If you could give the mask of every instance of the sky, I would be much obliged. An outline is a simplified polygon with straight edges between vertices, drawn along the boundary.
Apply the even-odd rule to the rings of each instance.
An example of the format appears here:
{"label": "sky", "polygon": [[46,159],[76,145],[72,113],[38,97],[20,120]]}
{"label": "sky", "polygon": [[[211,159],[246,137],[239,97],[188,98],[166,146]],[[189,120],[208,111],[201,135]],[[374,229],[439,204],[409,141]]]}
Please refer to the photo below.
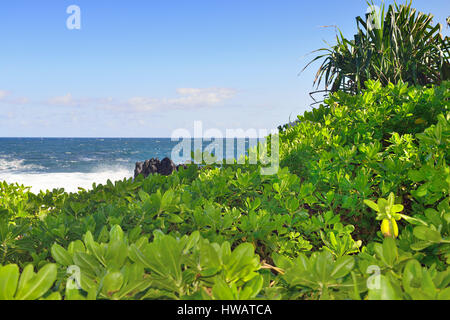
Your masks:
{"label": "sky", "polygon": [[[203,129],[216,129],[224,133],[228,129],[274,129],[310,109],[312,84],[319,63],[301,73],[302,68],[315,56],[308,54],[317,49],[334,43],[336,25],[348,37],[352,37],[356,30],[355,17],[366,13],[368,6],[365,0],[319,0],[313,1],[291,0],[47,0],[1,0],[0,5],[0,137],[170,137],[176,129],[185,129],[193,133],[195,121],[201,121]],[[434,14],[436,23],[444,23],[450,12],[450,2],[446,0],[415,0],[412,5],[420,11]],[[80,8],[80,29],[69,29],[66,21],[72,22],[73,11],[66,12],[72,4]],[[450,30],[444,26],[444,35]]]}

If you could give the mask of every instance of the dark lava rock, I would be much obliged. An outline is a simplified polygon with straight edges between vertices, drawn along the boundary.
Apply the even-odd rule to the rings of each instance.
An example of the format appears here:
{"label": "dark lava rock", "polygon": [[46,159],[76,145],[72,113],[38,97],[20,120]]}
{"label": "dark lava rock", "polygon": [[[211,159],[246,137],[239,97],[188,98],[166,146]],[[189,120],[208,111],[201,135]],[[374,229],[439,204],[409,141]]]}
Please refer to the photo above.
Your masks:
{"label": "dark lava rock", "polygon": [[160,166],[158,169],[158,173],[159,173],[162,175],[167,175],[165,176],[172,174],[177,168],[174,162],[170,159],[166,157],[161,161]]}
{"label": "dark lava rock", "polygon": [[186,165],[182,165],[176,166],[174,162],[170,159],[166,157],[161,161],[158,159],[153,158],[144,162],[137,162],[135,167],[134,176],[135,178],[142,174],[145,178],[151,174],[155,174],[156,173],[167,176],[172,174],[176,170],[177,170],[182,166],[186,169]]}

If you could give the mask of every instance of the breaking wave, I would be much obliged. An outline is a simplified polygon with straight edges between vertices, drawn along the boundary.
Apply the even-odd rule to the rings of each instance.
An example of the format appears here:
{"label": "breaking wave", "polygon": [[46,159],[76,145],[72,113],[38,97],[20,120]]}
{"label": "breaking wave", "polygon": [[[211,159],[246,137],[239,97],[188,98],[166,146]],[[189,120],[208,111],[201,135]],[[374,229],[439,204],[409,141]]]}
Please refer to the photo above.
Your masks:
{"label": "breaking wave", "polygon": [[[121,167],[99,168],[98,170],[91,172],[53,172],[49,173],[43,172],[26,172],[13,170],[10,164],[6,165],[0,163],[3,167],[0,171],[0,181],[5,181],[9,183],[16,183],[30,187],[32,192],[37,193],[41,191],[52,190],[56,188],[63,188],[68,192],[77,192],[79,187],[83,188],[87,190],[92,189],[92,183],[105,184],[108,179],[112,181],[127,179],[133,176],[133,171],[129,168]],[[23,169],[22,165],[19,169]]]}
{"label": "breaking wave", "polygon": [[44,167],[39,165],[33,164],[24,164],[25,160],[21,159],[16,159],[0,158],[0,173],[3,171],[15,171],[22,170],[20,171],[27,170],[25,171],[41,170],[46,168]]}

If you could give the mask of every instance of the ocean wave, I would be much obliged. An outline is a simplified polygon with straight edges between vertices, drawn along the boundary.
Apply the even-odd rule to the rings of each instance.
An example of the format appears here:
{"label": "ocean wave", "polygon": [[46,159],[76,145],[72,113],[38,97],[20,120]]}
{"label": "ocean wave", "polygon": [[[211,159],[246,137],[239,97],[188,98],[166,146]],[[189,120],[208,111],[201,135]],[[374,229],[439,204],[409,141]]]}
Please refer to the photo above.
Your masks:
{"label": "ocean wave", "polygon": [[5,171],[29,171],[40,170],[45,169],[45,167],[40,165],[32,164],[24,164],[25,160],[21,159],[16,159],[0,158],[0,172]]}
{"label": "ocean wave", "polygon": [[81,157],[80,156],[79,161],[86,162],[90,162],[97,161],[100,159],[89,157]]}
{"label": "ocean wave", "polygon": [[55,188],[63,188],[68,192],[77,192],[79,187],[83,188],[88,190],[92,188],[92,183],[101,184],[105,184],[108,179],[112,181],[122,180],[133,176],[133,172],[128,168],[104,168],[99,171],[84,173],[80,172],[60,173],[16,173],[12,172],[0,174],[0,180],[27,186],[31,187],[31,191],[35,193],[39,193],[39,191],[53,190]]}

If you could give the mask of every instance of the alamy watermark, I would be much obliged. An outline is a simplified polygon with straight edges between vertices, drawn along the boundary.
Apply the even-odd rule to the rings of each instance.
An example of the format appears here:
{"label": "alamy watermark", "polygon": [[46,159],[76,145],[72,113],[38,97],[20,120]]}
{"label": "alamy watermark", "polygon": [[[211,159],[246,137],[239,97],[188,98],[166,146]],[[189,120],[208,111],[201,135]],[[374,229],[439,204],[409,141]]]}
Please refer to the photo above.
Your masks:
{"label": "alamy watermark", "polygon": [[80,268],[76,265],[72,265],[67,268],[66,272],[69,276],[66,283],[66,288],[69,290],[77,290],[81,289],[81,272]]}
{"label": "alamy watermark", "polygon": [[368,278],[366,282],[367,288],[371,290],[377,290],[381,289],[381,270],[379,266],[375,265],[369,265],[366,271],[367,274],[372,274]]}
{"label": "alamy watermark", "polygon": [[66,22],[66,27],[70,30],[80,30],[81,28],[81,10],[79,6],[75,5],[71,5],[67,8],[66,13],[70,15],[67,19]]}
{"label": "alamy watermark", "polygon": [[[261,175],[272,175],[277,173],[279,168],[279,139],[278,130],[271,130],[269,136],[269,131],[266,129],[255,130],[257,129],[226,129],[225,133],[218,129],[213,128],[203,131],[203,123],[200,121],[195,121],[193,135],[189,130],[182,128],[175,130],[170,137],[173,142],[181,141],[172,149],[171,156],[173,161],[178,162],[194,152],[193,162],[197,164],[204,164],[208,165],[217,164],[240,164],[261,165]],[[228,155],[231,152],[237,155],[242,155],[236,159],[232,158],[228,158],[224,156],[224,149]],[[246,141],[252,142],[256,145],[245,150]],[[209,145],[203,148],[205,142]],[[192,140],[195,146],[192,149]],[[247,157],[244,156],[247,150]]]}

